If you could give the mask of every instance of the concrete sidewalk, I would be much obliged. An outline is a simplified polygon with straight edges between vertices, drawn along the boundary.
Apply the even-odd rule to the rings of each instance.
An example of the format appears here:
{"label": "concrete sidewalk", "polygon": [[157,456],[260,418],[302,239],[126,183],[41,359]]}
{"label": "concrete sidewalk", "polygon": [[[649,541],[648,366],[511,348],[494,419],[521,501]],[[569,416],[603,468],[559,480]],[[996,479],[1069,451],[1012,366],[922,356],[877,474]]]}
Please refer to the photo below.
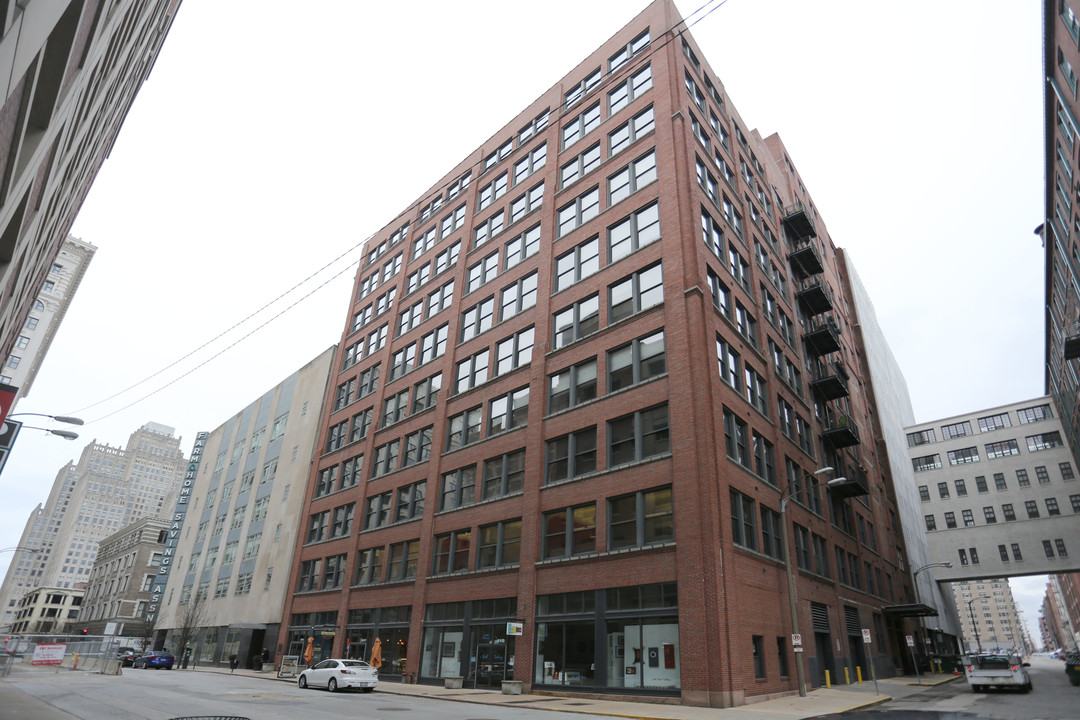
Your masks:
{"label": "concrete sidewalk", "polygon": [[[963,677],[951,675],[922,675],[921,684],[916,684],[916,678],[904,676],[878,680],[877,695],[872,681],[857,684],[814,689],[804,698],[793,695],[726,709],[631,701],[578,696],[569,697],[535,694],[505,695],[500,692],[480,689],[447,689],[442,686],[383,682],[376,689],[377,693],[424,697],[494,706],[501,706],[651,720],[762,720],[769,718],[792,720],[871,707],[898,697],[905,697]],[[237,669],[233,674],[295,684],[296,678],[277,678],[276,674]],[[206,667],[195,671],[231,674],[227,668]]]}

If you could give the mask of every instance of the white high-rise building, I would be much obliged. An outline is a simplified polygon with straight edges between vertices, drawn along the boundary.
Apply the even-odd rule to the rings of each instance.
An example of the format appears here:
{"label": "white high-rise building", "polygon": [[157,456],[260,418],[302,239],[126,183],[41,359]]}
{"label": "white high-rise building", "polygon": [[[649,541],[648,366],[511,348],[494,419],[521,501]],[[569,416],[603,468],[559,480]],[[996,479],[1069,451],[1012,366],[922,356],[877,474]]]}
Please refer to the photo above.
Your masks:
{"label": "white high-rise building", "polygon": [[1031,651],[1025,630],[1007,578],[988,578],[954,583],[952,588],[960,614],[965,650],[969,652],[1003,650],[1014,650],[1026,653]]}
{"label": "white high-rise building", "polygon": [[61,588],[82,588],[88,582],[100,540],[141,517],[163,515],[174,507],[186,461],[173,428],[155,423],[147,423],[131,434],[126,447],[115,447],[94,441],[84,449],[78,462],[69,462],[58,473],[47,501],[32,512],[19,543],[19,547],[0,589],[0,627],[6,627],[13,621],[19,598],[31,589],[42,586]]}

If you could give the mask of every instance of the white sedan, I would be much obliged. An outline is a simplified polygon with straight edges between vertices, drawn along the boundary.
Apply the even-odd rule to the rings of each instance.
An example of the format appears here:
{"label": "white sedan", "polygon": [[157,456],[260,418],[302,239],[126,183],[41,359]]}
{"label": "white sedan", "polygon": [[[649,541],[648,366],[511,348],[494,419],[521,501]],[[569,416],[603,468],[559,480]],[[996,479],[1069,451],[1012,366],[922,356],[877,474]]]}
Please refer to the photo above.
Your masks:
{"label": "white sedan", "polygon": [[340,689],[359,688],[365,692],[372,692],[378,682],[378,676],[377,669],[363,661],[346,659],[327,659],[302,671],[298,679],[299,688],[316,687],[324,687],[332,693]]}

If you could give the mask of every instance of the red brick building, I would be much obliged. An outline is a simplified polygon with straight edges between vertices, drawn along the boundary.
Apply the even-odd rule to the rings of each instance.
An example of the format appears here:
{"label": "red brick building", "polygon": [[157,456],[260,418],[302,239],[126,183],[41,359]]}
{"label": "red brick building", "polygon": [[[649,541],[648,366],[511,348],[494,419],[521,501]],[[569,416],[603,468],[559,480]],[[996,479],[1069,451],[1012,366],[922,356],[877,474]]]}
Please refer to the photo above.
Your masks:
{"label": "red brick building", "polygon": [[[880,676],[904,662],[902,631],[883,607],[911,601],[893,499],[879,468],[867,385],[836,250],[778,136],[763,139],[740,118],[672,3],[658,0],[461,163],[371,241],[356,280],[310,485],[280,642],[285,653],[300,654],[311,636],[318,656],[368,657],[378,637],[386,675],[406,674],[426,683],[457,675],[480,687],[513,678],[538,691],[644,695],[718,707],[797,690],[795,663],[802,659],[811,686],[873,661]],[[786,492],[802,649],[793,649],[779,512]]]}

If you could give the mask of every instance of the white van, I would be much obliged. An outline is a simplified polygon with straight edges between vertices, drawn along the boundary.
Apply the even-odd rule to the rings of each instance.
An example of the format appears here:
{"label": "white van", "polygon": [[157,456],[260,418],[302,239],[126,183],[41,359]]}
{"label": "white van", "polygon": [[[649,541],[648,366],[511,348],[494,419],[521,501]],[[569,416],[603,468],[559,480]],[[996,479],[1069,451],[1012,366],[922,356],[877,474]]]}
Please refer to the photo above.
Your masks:
{"label": "white van", "polygon": [[992,687],[1005,688],[1017,688],[1026,693],[1032,690],[1031,678],[1027,669],[1030,665],[1018,655],[1007,653],[984,653],[965,656],[964,661],[966,679],[974,692],[984,692]]}

